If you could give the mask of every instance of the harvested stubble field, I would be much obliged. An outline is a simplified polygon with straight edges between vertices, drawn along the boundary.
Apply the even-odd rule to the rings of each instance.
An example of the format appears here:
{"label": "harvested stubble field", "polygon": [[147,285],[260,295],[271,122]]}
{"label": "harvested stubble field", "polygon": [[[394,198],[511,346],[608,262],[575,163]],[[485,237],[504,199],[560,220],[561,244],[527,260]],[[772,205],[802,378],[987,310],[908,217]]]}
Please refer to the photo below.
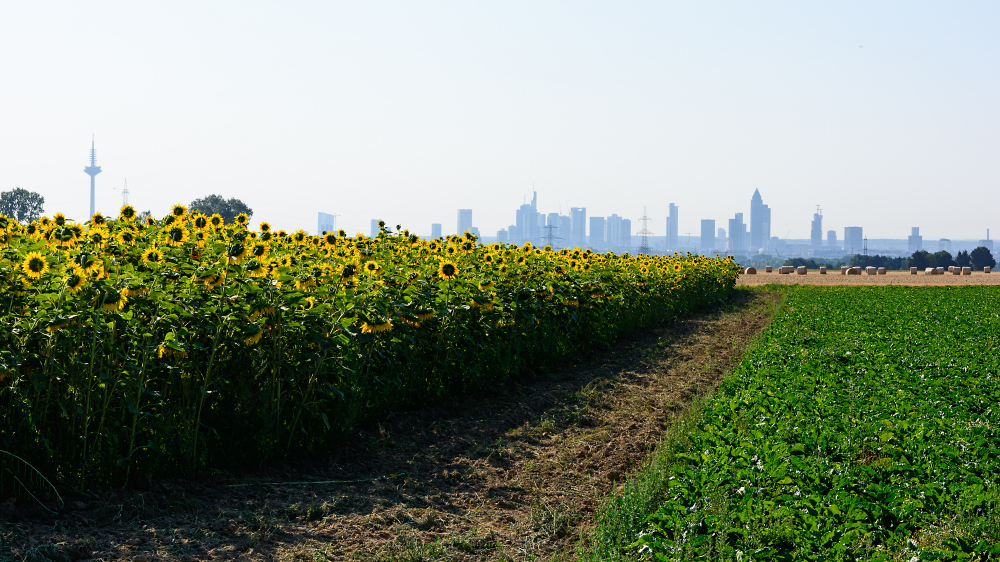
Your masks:
{"label": "harvested stubble field", "polygon": [[915,276],[906,271],[890,271],[883,275],[841,275],[839,270],[830,271],[826,274],[821,274],[816,270],[811,270],[805,275],[791,274],[767,273],[760,269],[757,274],[741,274],[737,282],[738,285],[753,286],[772,284],[795,285],[957,285],[1000,285],[1000,272],[984,273],[980,271],[967,276],[948,273],[941,275],[926,275],[921,271]]}
{"label": "harvested stubble field", "polygon": [[[572,559],[586,547],[602,504],[647,458],[660,441],[666,428],[738,364],[749,341],[771,321],[780,293],[740,289],[722,307],[638,333],[589,354],[563,370],[484,394],[449,400],[409,413],[392,415],[362,431],[332,459],[310,466],[273,470],[247,482],[220,474],[212,481],[150,481],[144,489],[67,498],[68,509],[55,516],[47,515],[28,501],[0,505],[0,558],[19,560],[484,560],[539,560]],[[300,484],[334,480],[342,483]]]}

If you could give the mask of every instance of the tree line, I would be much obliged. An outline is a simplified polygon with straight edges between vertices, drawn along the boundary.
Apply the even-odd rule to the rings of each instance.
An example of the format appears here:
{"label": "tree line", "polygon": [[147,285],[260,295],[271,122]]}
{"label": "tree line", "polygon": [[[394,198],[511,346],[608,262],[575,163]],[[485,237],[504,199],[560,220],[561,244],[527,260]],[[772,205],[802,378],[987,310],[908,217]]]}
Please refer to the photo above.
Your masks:
{"label": "tree line", "polygon": [[[37,193],[18,187],[9,191],[0,192],[0,215],[15,219],[21,223],[29,223],[41,217],[44,211],[44,197]],[[198,211],[206,215],[219,214],[226,223],[232,223],[236,216],[242,213],[246,213],[248,217],[252,217],[253,213],[252,209],[236,197],[227,199],[217,193],[192,201],[188,206],[189,211]],[[151,215],[150,211],[142,211],[137,215],[141,219]]]}
{"label": "tree line", "polygon": [[805,266],[809,269],[818,269],[821,265],[833,269],[838,269],[843,265],[849,265],[853,267],[884,267],[888,270],[907,270],[912,267],[917,267],[920,271],[930,267],[971,267],[976,270],[981,270],[985,267],[996,267],[996,261],[988,247],[981,246],[970,251],[960,251],[954,255],[944,250],[932,253],[923,250],[915,252],[909,257],[855,254],[848,260],[844,259],[833,262],[804,258],[794,258],[786,259],[783,265],[797,266]]}

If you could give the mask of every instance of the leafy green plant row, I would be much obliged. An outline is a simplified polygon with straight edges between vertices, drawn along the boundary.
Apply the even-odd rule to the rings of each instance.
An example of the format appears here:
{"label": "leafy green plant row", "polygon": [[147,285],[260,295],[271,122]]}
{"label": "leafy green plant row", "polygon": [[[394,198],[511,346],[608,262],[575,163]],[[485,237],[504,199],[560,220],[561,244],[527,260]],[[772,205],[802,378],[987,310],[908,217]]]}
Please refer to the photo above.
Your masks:
{"label": "leafy green plant row", "polygon": [[[670,439],[641,482],[609,506],[597,538],[596,560],[622,557],[664,560],[990,560],[1000,558],[1000,378],[998,292],[992,287],[804,287],[791,290],[786,304],[732,376],[705,405],[683,434]],[[634,516],[640,489],[658,491],[658,507],[647,517]]]}

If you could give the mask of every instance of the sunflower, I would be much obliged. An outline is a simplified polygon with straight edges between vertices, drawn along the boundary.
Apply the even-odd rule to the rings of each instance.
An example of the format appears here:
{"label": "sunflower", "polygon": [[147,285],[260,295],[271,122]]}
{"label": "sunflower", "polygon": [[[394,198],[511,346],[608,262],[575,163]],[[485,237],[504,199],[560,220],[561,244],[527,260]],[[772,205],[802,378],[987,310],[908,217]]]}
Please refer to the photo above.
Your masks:
{"label": "sunflower", "polygon": [[227,247],[227,254],[231,261],[238,263],[247,257],[250,253],[248,246],[240,242],[236,242]]}
{"label": "sunflower", "polygon": [[186,217],[188,212],[187,207],[178,203],[172,206],[170,211],[170,215],[174,217],[175,220],[182,220]]}
{"label": "sunflower", "polygon": [[448,261],[443,261],[440,265],[438,269],[438,275],[445,279],[449,280],[453,278],[458,274],[459,270],[457,266],[452,262]]}
{"label": "sunflower", "polygon": [[80,267],[74,264],[68,267],[66,273],[64,281],[66,289],[69,293],[74,294],[83,288],[87,280],[87,273]]}
{"label": "sunflower", "polygon": [[375,276],[380,274],[381,268],[377,262],[371,260],[364,263],[363,269],[365,273],[371,276]]}
{"label": "sunflower", "polygon": [[332,233],[326,233],[323,238],[325,243],[328,245],[332,246],[336,244],[337,239],[336,234]]}
{"label": "sunflower", "polygon": [[346,238],[347,237],[346,232],[344,229],[339,229],[337,233],[338,237],[342,238]]}
{"label": "sunflower", "polygon": [[453,256],[457,253],[457,249],[454,245],[449,245],[445,250],[445,253],[449,256]]}
{"label": "sunflower", "polygon": [[437,252],[439,251],[441,247],[439,243],[435,241],[433,241],[428,244],[427,248],[432,252]]}
{"label": "sunflower", "polygon": [[300,245],[306,243],[308,240],[308,234],[304,230],[300,229],[292,234],[292,238],[295,243]]}
{"label": "sunflower", "polygon": [[135,209],[130,205],[126,204],[121,207],[120,212],[118,218],[119,221],[132,221],[136,217],[136,213]]}
{"label": "sunflower", "polygon": [[268,233],[271,231],[271,227],[269,223],[265,222],[261,222],[258,229],[261,233]]}
{"label": "sunflower", "polygon": [[145,220],[146,220],[146,225],[151,227],[156,225],[156,221],[152,216],[148,216]]}
{"label": "sunflower", "polygon": [[124,294],[113,290],[106,291],[99,298],[99,304],[102,311],[107,312],[116,312],[122,310],[127,303],[128,299]]}
{"label": "sunflower", "polygon": [[92,225],[102,225],[106,224],[106,218],[99,212],[95,212],[92,216],[90,221]]}
{"label": "sunflower", "polygon": [[136,239],[134,233],[128,230],[121,230],[116,236],[117,241],[122,244],[127,246],[131,246],[135,243]]}
{"label": "sunflower", "polygon": [[355,278],[358,272],[358,264],[353,262],[349,262],[344,264],[340,275],[342,280],[349,280]]}
{"label": "sunflower", "polygon": [[259,342],[263,334],[263,330],[260,325],[256,324],[251,324],[247,329],[245,333],[245,343],[250,346]]}
{"label": "sunflower", "polygon": [[86,236],[94,245],[101,246],[111,238],[110,233],[104,228],[92,228],[87,232]]}
{"label": "sunflower", "polygon": [[159,264],[163,262],[163,256],[156,246],[151,246],[144,251],[141,256],[142,262],[148,265],[152,265]]}
{"label": "sunflower", "polygon": [[255,259],[251,259],[244,265],[244,270],[252,276],[255,277],[264,277],[267,273],[267,268],[259,261]]}
{"label": "sunflower", "polygon": [[198,230],[202,231],[209,227],[209,218],[201,214],[195,216],[191,222],[193,227]]}
{"label": "sunflower", "polygon": [[391,322],[387,320],[387,321],[380,323],[375,323],[371,324],[365,321],[362,325],[361,330],[363,334],[372,333],[376,333],[387,332],[392,330],[393,326]]}
{"label": "sunflower", "polygon": [[98,261],[93,265],[85,270],[90,279],[95,280],[99,280],[104,278],[106,274],[104,267],[103,262]]}
{"label": "sunflower", "polygon": [[235,223],[241,226],[246,226],[249,221],[249,216],[245,213],[239,213],[234,219]]}
{"label": "sunflower", "polygon": [[162,237],[168,245],[175,246],[180,245],[187,241],[189,237],[189,231],[178,223],[165,229],[162,234]]}
{"label": "sunflower", "polygon": [[270,251],[269,245],[265,244],[255,244],[250,248],[249,255],[254,258],[259,260],[263,260],[269,255]]}
{"label": "sunflower", "polygon": [[32,278],[39,279],[49,268],[48,263],[40,253],[36,252],[29,252],[22,263],[22,269],[26,275]]}
{"label": "sunflower", "polygon": [[66,222],[66,218],[64,214],[58,211],[53,217],[52,222],[59,226],[64,226]]}
{"label": "sunflower", "polygon": [[222,228],[222,225],[226,224],[226,222],[219,213],[212,213],[212,216],[208,217],[208,224],[212,226],[212,228],[217,229]]}

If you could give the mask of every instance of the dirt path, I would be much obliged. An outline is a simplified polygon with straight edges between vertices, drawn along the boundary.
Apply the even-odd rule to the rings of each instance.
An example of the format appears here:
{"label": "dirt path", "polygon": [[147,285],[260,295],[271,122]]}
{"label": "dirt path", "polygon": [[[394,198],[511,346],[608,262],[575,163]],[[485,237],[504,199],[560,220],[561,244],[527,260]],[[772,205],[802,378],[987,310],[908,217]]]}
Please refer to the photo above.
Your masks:
{"label": "dirt path", "polygon": [[640,465],[660,440],[665,426],[697,396],[714,388],[723,374],[739,361],[746,344],[770,319],[779,296],[772,292],[740,290],[727,306],[623,340],[582,360],[579,364],[529,383],[391,418],[363,433],[333,460],[302,471],[275,471],[263,477],[268,481],[353,481],[333,484],[262,484],[232,488],[222,483],[151,482],[148,491],[69,499],[66,512],[53,519],[33,512],[25,503],[0,505],[0,555],[17,560],[210,560],[553,560],[574,558],[605,496]]}

